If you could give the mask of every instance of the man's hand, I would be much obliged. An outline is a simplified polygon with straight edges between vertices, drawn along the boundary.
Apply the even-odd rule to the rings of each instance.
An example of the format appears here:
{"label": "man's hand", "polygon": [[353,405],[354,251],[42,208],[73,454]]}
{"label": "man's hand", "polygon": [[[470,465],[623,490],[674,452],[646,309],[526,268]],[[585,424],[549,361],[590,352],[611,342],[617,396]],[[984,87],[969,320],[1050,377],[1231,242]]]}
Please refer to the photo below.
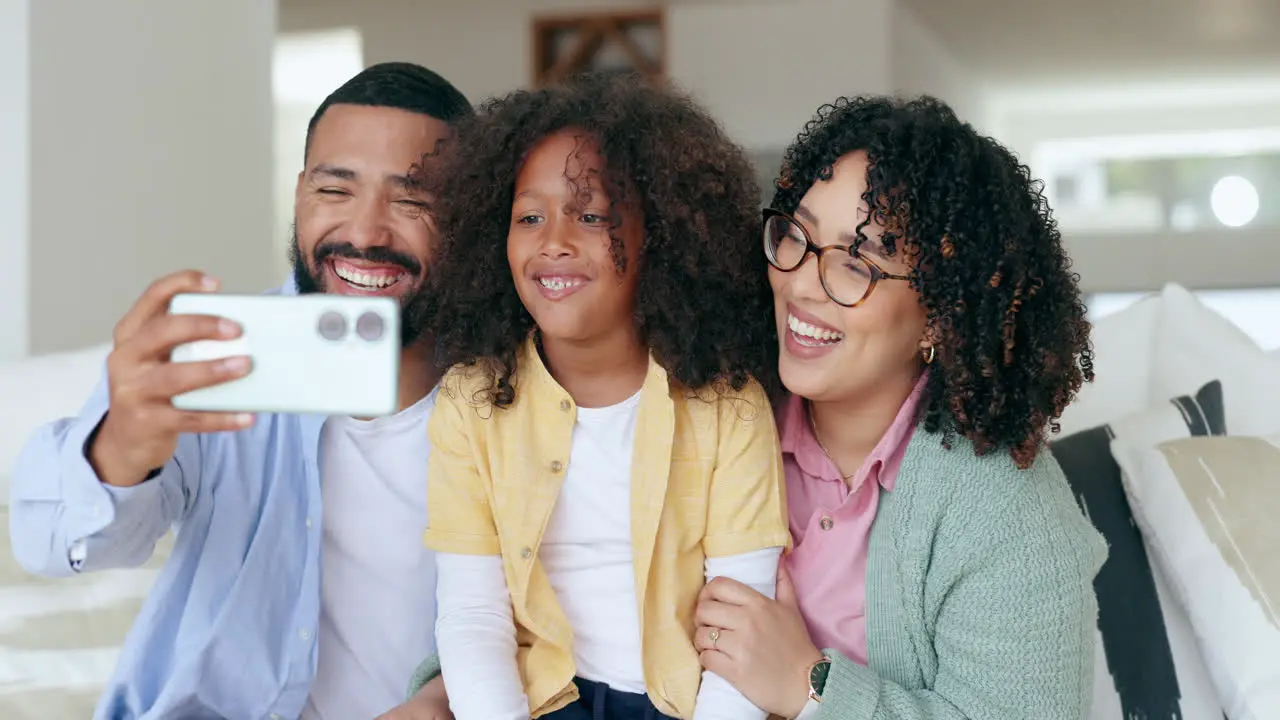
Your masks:
{"label": "man's hand", "polygon": [[438,676],[426,684],[409,700],[375,719],[376,720],[454,720],[454,716],[449,707],[442,676]]}
{"label": "man's hand", "polygon": [[111,407],[88,447],[86,456],[103,482],[121,487],[141,484],[149,472],[167,462],[175,452],[180,432],[212,432],[242,429],[252,423],[252,415],[182,411],[174,408],[171,401],[174,395],[238,378],[249,372],[249,358],[239,357],[203,362],[171,363],[168,356],[174,347],[190,341],[231,339],[240,335],[240,328],[225,319],[200,315],[170,315],[167,308],[174,294],[216,292],[218,282],[196,271],[182,271],[157,280],[141,296],[114,329],[114,347],[106,362]]}

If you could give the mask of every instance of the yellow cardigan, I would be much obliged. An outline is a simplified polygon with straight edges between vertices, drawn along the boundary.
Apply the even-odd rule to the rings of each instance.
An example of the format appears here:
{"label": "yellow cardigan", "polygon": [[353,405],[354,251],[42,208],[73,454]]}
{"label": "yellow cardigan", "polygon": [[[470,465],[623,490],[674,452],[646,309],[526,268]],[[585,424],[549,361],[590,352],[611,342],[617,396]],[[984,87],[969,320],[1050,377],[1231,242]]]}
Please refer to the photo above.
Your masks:
{"label": "yellow cardigan", "polygon": [[[753,382],[739,392],[690,391],[669,378],[663,367],[651,359],[639,402],[631,477],[633,556],[647,696],[661,713],[691,719],[702,672],[693,642],[695,603],[705,580],[704,559],[788,545],[784,477],[773,413],[763,389]],[[455,368],[446,375],[428,426],[431,445],[428,485],[430,527],[425,534],[426,545],[437,552],[502,556],[517,627],[518,662],[533,718],[552,712],[576,700],[573,635],[538,557],[540,539],[559,494],[569,458],[577,405],[548,372],[531,340],[521,351],[515,380],[516,400],[505,408],[490,407],[481,395],[489,380],[477,367]]]}

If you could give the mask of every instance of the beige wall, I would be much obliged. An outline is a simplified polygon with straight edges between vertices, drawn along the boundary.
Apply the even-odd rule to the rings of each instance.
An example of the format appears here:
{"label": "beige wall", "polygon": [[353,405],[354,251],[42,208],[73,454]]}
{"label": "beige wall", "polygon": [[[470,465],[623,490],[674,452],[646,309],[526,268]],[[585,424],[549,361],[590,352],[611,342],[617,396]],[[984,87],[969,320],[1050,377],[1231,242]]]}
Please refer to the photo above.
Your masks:
{"label": "beige wall", "polygon": [[[5,31],[26,42],[21,51],[2,41],[0,75],[6,101],[0,142],[11,143],[7,130],[25,124],[29,166],[18,170],[3,162],[4,202],[26,209],[29,226],[2,211],[0,281],[25,273],[28,282],[21,298],[8,289],[0,322],[0,357],[75,348],[108,339],[114,323],[152,278],[183,267],[198,267],[222,277],[229,290],[258,291],[278,281],[272,259],[272,127],[270,55],[276,27],[274,4],[260,0],[136,0],[126,3],[87,3],[76,0],[2,0]],[[20,27],[6,21],[16,12],[30,13]]]}
{"label": "beige wall", "polygon": [[572,9],[588,4],[597,6],[634,7],[635,3],[618,0],[590,0],[589,4],[572,0],[472,0],[279,0],[279,27],[282,32],[322,30],[338,27],[357,27],[361,33],[366,65],[387,61],[407,61],[423,64],[445,76],[473,101],[524,86],[531,78],[529,66],[531,55],[530,21],[536,8],[544,12]]}
{"label": "beige wall", "polygon": [[28,253],[29,215],[27,186],[29,182],[29,122],[27,109],[29,94],[29,70],[27,33],[29,0],[0,0],[0,362],[25,356],[29,349],[28,310]]}
{"label": "beige wall", "polygon": [[[668,3],[666,13],[669,74],[703,101],[739,141],[754,151],[785,147],[820,104],[842,94],[887,92],[895,90],[936,92],[972,112],[974,88],[952,64],[939,43],[911,17],[895,16],[893,0],[717,2],[711,1]],[[362,33],[366,63],[401,59],[425,64],[449,78],[473,101],[528,85],[531,78],[531,20],[536,14],[588,7],[637,7],[636,2],[541,0],[492,0],[417,2],[410,0],[280,0],[280,30],[287,32],[354,26]],[[900,33],[917,52],[895,50]]]}
{"label": "beige wall", "polygon": [[742,5],[694,4],[670,6],[667,14],[670,75],[700,98],[740,143],[754,150],[784,147],[812,116],[818,107],[842,94],[890,92],[893,84],[889,59],[891,0],[852,0],[846,3],[780,3]]}
{"label": "beige wall", "polygon": [[990,119],[983,89],[974,74],[960,62],[929,28],[923,25],[914,12],[900,2],[893,8],[891,65],[895,92],[906,94],[928,94],[942,99],[949,103],[960,117],[984,132],[989,132]]}

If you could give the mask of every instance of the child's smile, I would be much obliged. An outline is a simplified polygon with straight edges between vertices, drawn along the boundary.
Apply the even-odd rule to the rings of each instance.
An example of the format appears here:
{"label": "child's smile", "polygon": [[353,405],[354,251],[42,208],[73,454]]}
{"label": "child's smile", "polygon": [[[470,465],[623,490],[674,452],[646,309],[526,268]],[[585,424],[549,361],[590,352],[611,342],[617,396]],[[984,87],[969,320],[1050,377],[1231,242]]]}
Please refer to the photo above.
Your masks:
{"label": "child's smile", "polygon": [[538,285],[542,294],[546,299],[555,301],[564,299],[576,293],[590,282],[589,278],[581,275],[558,272],[547,272],[545,273],[535,273],[535,281]]}

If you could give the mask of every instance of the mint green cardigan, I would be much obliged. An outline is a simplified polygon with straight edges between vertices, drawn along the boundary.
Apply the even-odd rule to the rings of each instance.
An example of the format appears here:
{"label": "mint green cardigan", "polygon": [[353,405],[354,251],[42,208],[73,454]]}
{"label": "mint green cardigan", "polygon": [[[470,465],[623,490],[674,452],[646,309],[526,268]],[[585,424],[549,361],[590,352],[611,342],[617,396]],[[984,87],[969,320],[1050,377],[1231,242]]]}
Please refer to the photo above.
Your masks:
{"label": "mint green cardigan", "polygon": [[[825,651],[833,660],[818,719],[836,720],[1082,720],[1090,713],[1097,606],[1092,582],[1107,554],[1104,542],[1076,504],[1061,470],[1046,448],[1029,470],[1018,470],[1006,452],[977,457],[969,441],[953,438],[951,451],[941,447],[941,436],[918,429],[910,443],[893,491],[882,493],[869,543],[866,586],[868,666],[858,665],[832,650]],[[411,695],[440,670],[434,656],[420,666],[410,686]]]}

